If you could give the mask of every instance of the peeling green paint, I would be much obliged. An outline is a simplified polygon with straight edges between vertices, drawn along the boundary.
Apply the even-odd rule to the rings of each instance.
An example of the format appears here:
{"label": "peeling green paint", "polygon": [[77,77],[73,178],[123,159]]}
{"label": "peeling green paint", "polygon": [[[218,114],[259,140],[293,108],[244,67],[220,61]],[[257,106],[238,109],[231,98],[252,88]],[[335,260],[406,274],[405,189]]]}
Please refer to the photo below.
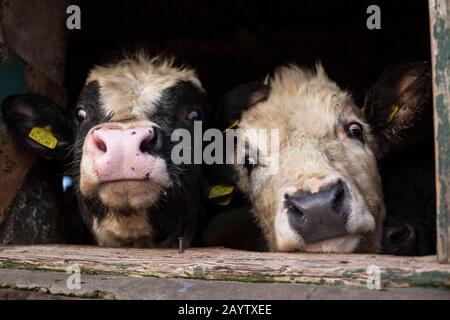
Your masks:
{"label": "peeling green paint", "polygon": [[[293,283],[305,285],[321,285],[345,287],[358,287],[362,288],[366,287],[366,274],[367,270],[363,268],[346,269],[340,278],[329,278],[325,276],[319,276],[315,277],[311,276],[293,275],[288,277],[266,274],[260,274],[256,273],[243,276],[231,273],[223,273],[219,271],[212,271],[204,270],[200,272],[184,273],[176,275],[170,275],[171,278],[177,278],[198,280],[250,282],[255,283]],[[445,288],[450,290],[450,272],[434,271],[423,272],[415,274],[408,274],[395,270],[383,270],[381,276],[382,288],[401,287]],[[122,275],[126,276],[135,275],[147,278],[168,278],[169,274],[154,272],[150,274],[127,272],[127,265],[119,265],[114,266],[118,269],[106,271],[92,269],[87,266],[81,266],[81,270],[82,274],[91,275]],[[7,261],[0,261],[0,269],[12,269],[35,270],[54,272],[65,272],[64,265],[59,268],[52,268],[43,266],[39,267],[31,264]]]}
{"label": "peeling green paint", "polygon": [[36,270],[49,271],[64,272],[67,270],[59,269],[51,269],[43,268],[30,264],[13,262],[9,261],[0,261],[0,269],[8,269],[27,270]]}
{"label": "peeling green paint", "polygon": [[134,264],[116,264],[113,266],[119,270],[121,270],[132,269],[138,267],[138,265]]}
{"label": "peeling green paint", "polygon": [[446,198],[448,179],[450,176],[450,170],[449,166],[450,162],[450,150],[449,139],[445,137],[450,137],[450,124],[445,122],[443,119],[448,119],[449,115],[448,109],[444,102],[444,96],[441,94],[436,97],[436,106],[439,111],[439,118],[443,120],[438,121],[438,143],[439,159],[438,157],[439,164],[438,168],[440,184],[441,200],[438,206],[438,219],[437,223],[439,228],[446,228],[448,219],[446,213],[449,209],[449,205]]}
{"label": "peeling green paint", "polygon": [[353,269],[350,269],[346,270],[343,274],[345,276],[353,276],[355,274],[359,273],[363,273],[367,272],[367,270],[362,268],[357,268]]}
{"label": "peeling green paint", "polygon": [[438,261],[444,263],[450,263],[450,192],[449,188],[450,174],[450,119],[449,115],[450,101],[449,95],[450,89],[450,82],[449,78],[450,66],[450,32],[448,23],[449,15],[449,4],[447,0],[435,0],[430,2],[430,21],[432,24],[432,38],[434,77],[433,82],[434,93],[435,121],[436,147],[437,154],[436,163],[436,172],[438,184],[437,222],[438,244]]}
{"label": "peeling green paint", "polygon": [[404,283],[411,287],[419,287],[442,288],[446,288],[450,287],[450,274],[445,272],[433,271],[431,272],[423,272],[419,274],[415,275],[403,275],[390,272],[383,272],[381,276],[384,282],[385,281],[400,283]]}

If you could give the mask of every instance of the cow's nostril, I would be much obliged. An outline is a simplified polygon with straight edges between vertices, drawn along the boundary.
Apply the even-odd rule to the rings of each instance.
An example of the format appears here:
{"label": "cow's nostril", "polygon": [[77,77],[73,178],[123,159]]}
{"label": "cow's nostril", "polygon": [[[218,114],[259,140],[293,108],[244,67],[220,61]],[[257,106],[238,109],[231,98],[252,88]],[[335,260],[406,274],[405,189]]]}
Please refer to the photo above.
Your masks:
{"label": "cow's nostril", "polygon": [[150,154],[151,151],[153,146],[153,141],[152,137],[148,137],[142,141],[140,145],[140,150],[142,153],[146,153]]}
{"label": "cow's nostril", "polygon": [[96,148],[104,153],[106,153],[107,149],[106,145],[103,140],[99,139],[101,138],[96,137],[94,140]]}
{"label": "cow's nostril", "polygon": [[294,215],[296,218],[298,223],[302,224],[305,220],[305,214],[301,209],[296,206],[294,201],[291,201],[290,197],[287,195],[285,195],[285,204],[287,211],[288,215]]}
{"label": "cow's nostril", "polygon": [[338,214],[342,214],[345,210],[344,206],[345,202],[345,191],[344,187],[341,182],[339,182],[335,190],[334,197],[332,205],[333,211]]}
{"label": "cow's nostril", "polygon": [[401,247],[409,245],[414,239],[415,237],[415,232],[413,228],[408,224],[404,224],[406,225],[393,227],[387,232],[387,242],[391,245],[398,247]]}
{"label": "cow's nostril", "polygon": [[289,203],[287,208],[288,210],[289,211],[296,214],[297,216],[302,218],[304,217],[304,213],[300,210],[294,206],[290,204]]}
{"label": "cow's nostril", "polygon": [[150,154],[153,150],[154,152],[156,137],[156,130],[153,129],[155,128],[152,128],[148,130],[148,132],[149,134],[143,139],[140,145],[140,151],[143,153],[145,153]]}

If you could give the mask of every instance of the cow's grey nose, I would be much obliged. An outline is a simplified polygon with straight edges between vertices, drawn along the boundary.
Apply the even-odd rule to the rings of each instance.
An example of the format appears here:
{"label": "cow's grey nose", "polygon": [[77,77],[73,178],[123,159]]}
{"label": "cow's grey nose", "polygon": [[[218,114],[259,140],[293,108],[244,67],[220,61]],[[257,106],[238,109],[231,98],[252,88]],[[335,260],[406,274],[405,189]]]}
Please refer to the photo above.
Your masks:
{"label": "cow's grey nose", "polygon": [[285,196],[285,206],[287,210],[288,218],[291,227],[299,233],[306,243],[313,243],[341,236],[348,234],[346,227],[347,217],[349,210],[349,198],[347,189],[343,182],[341,181],[325,189],[313,194],[301,191]]}

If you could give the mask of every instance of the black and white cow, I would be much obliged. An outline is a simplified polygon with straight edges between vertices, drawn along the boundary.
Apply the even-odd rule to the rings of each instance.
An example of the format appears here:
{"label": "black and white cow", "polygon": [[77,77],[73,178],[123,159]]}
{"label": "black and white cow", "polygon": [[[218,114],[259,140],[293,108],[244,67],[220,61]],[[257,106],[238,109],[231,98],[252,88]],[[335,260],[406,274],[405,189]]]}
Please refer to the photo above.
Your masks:
{"label": "black and white cow", "polygon": [[[186,67],[176,67],[171,59],[149,58],[144,55],[137,55],[112,65],[94,67],[89,74],[85,86],[79,96],[76,107],[68,114],[63,114],[58,107],[46,98],[35,95],[20,95],[8,97],[4,102],[3,108],[5,121],[17,139],[22,141],[35,151],[49,157],[66,153],[70,146],[73,161],[71,172],[75,179],[79,208],[84,220],[101,246],[114,246],[170,247],[175,246],[178,237],[184,237],[188,246],[193,241],[202,213],[200,197],[201,165],[185,163],[174,165],[171,155],[175,143],[170,138],[174,129],[184,129],[193,134],[194,122],[207,118],[210,110],[204,89],[194,71]],[[33,128],[42,128],[41,134],[57,141],[53,147],[44,146],[29,138],[29,134]]]}

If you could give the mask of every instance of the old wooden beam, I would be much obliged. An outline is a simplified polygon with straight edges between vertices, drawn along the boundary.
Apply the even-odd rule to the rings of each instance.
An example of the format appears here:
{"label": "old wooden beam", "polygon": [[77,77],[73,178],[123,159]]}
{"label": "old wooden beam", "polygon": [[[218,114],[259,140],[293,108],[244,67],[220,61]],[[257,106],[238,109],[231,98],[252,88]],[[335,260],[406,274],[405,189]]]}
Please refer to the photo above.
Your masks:
{"label": "old wooden beam", "polygon": [[436,172],[437,214],[437,251],[438,261],[442,263],[450,263],[450,156],[450,46],[450,25],[449,21],[450,17],[450,0],[430,0],[429,4],[432,60],[433,68],[434,119],[435,127]]}
{"label": "old wooden beam", "polygon": [[146,277],[203,279],[212,280],[229,280],[249,282],[265,282],[298,283],[312,285],[340,285],[366,288],[378,271],[380,275],[380,288],[421,287],[433,287],[450,288],[450,265],[437,264],[435,256],[421,257],[399,257],[370,254],[316,254],[294,253],[266,253],[242,251],[219,248],[204,248],[188,249],[182,254],[178,253],[178,249],[134,249],[50,245],[46,246],[0,246],[0,268],[67,271],[69,267],[73,268],[77,264],[82,273],[89,274],[124,275]]}
{"label": "old wooden beam", "polygon": [[311,285],[284,283],[255,283],[228,281],[177,279],[168,278],[164,279],[149,277],[136,277],[109,275],[80,275],[80,286],[76,288],[67,286],[69,275],[65,273],[33,270],[0,269],[0,299],[74,299],[159,300],[252,300],[316,300],[320,299],[335,300],[399,300],[450,300],[450,292],[443,288],[400,288],[377,290],[370,290],[366,288],[349,288],[341,286]]}

